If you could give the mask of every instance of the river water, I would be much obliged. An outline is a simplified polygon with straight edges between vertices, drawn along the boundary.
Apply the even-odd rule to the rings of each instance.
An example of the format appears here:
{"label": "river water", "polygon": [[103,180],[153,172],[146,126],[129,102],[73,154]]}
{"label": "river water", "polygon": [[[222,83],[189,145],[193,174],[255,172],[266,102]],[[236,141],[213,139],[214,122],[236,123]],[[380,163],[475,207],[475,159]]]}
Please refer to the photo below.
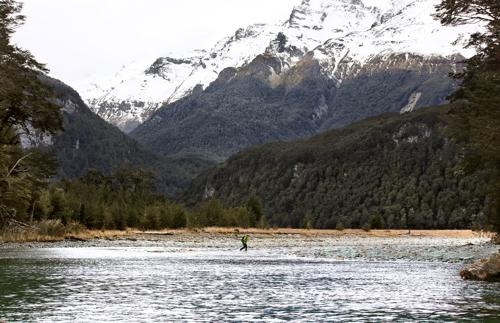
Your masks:
{"label": "river water", "polygon": [[262,248],[241,252],[229,248],[207,247],[186,248],[117,246],[113,247],[42,248],[0,248],[0,319],[9,322],[80,322],[221,321],[280,321],[285,320],[310,321],[440,321],[489,320],[493,322],[500,318],[500,283],[463,282],[457,274],[462,265],[458,263],[417,261],[411,259],[390,261],[356,260],[339,260],[322,257],[299,256]]}

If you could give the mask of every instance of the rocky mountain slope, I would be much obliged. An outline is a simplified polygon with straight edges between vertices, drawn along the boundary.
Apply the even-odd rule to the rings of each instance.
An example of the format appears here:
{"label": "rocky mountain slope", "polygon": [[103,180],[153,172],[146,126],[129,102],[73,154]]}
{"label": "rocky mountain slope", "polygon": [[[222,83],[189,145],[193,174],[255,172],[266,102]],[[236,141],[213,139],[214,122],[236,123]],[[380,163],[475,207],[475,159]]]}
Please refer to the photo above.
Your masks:
{"label": "rocky mountain slope", "polygon": [[325,228],[348,227],[356,228],[365,226],[393,228],[465,228],[485,226],[488,199],[486,195],[487,179],[480,173],[464,176],[457,176],[456,169],[459,148],[445,136],[447,106],[420,110],[410,114],[389,114],[365,120],[343,128],[329,131],[309,139],[290,142],[279,142],[253,147],[237,154],[196,178],[184,196],[189,205],[211,198],[217,198],[227,205],[240,205],[255,193],[261,200],[270,225],[281,226]]}
{"label": "rocky mountain slope", "polygon": [[150,171],[154,176],[157,189],[161,192],[173,196],[178,190],[186,187],[193,177],[208,166],[205,162],[193,159],[178,159],[158,156],[121,132],[118,128],[110,125],[91,111],[82,100],[77,92],[63,83],[54,79],[46,79],[47,83],[53,87],[58,98],[58,103],[62,105],[64,131],[51,138],[45,138],[45,146],[54,153],[59,165],[59,177],[76,177],[84,174],[91,169],[95,169],[105,173],[109,173],[118,167],[135,167]]}
{"label": "rocky mountain slope", "polygon": [[[449,59],[450,69],[457,60],[449,57],[456,54],[470,57],[471,53],[462,49],[467,35],[477,30],[478,26],[443,27],[431,17],[438,0],[305,0],[295,7],[286,21],[273,25],[257,24],[238,30],[231,36],[220,41],[212,49],[195,51],[186,57],[160,57],[155,62],[137,63],[126,66],[114,76],[103,80],[90,78],[74,84],[94,111],[102,117],[127,132],[131,131],[163,105],[172,103],[190,94],[199,84],[203,89],[216,79],[221,71],[229,67],[239,68],[250,63],[260,54],[271,55],[279,59],[282,72],[291,69],[306,57],[314,57],[318,62],[321,74],[339,87],[346,81],[355,79],[367,74],[380,72],[393,65],[410,65],[416,70],[426,61]],[[414,92],[398,101],[405,102],[400,108],[410,109],[412,104],[405,108],[411,102],[419,102],[419,92]],[[407,54],[411,58],[407,61],[401,60]],[[423,56],[423,61],[414,58]]]}
{"label": "rocky mountain slope", "polygon": [[385,69],[371,68],[381,62],[378,58],[371,61],[354,77],[344,79],[341,85],[324,74],[319,61],[315,59],[313,54],[306,55],[291,68],[284,68],[281,59],[271,54],[264,54],[256,57],[252,62],[237,69],[231,68],[224,69],[216,80],[203,91],[199,86],[189,96],[166,106],[155,112],[151,118],[134,130],[130,135],[156,152],[173,156],[193,156],[218,162],[249,146],[279,140],[291,140],[310,136],[330,128],[343,126],[364,118],[386,112],[410,111],[423,106],[442,103],[453,88],[452,80],[448,76],[455,61],[445,58],[414,56],[392,56],[384,63]]}

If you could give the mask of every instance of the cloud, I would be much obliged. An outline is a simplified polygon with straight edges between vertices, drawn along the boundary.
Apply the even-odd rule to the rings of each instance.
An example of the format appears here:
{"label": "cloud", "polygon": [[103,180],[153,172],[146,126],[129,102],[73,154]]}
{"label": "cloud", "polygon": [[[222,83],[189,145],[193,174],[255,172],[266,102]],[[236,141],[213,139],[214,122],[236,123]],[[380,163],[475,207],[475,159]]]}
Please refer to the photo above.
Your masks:
{"label": "cloud", "polygon": [[39,61],[47,63],[54,76],[68,82],[96,73],[108,74],[116,71],[123,65],[133,60],[146,58],[151,59],[170,53],[180,54],[199,48],[211,47],[217,40],[229,35],[238,28],[254,23],[280,22],[285,20],[293,7],[300,0],[108,0],[24,0],[24,13],[27,17],[27,23],[15,34],[14,41],[34,54]]}

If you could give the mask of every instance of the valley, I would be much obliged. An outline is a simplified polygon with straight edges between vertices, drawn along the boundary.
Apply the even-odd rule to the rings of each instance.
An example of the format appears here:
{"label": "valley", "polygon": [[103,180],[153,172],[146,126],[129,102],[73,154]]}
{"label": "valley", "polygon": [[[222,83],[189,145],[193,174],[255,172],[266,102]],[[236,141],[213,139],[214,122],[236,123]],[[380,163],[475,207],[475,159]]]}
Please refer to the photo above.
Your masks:
{"label": "valley", "polygon": [[114,1],[0,0],[0,322],[207,322],[278,322],[282,321],[397,322],[498,321],[500,309],[500,5],[491,0],[252,0]]}

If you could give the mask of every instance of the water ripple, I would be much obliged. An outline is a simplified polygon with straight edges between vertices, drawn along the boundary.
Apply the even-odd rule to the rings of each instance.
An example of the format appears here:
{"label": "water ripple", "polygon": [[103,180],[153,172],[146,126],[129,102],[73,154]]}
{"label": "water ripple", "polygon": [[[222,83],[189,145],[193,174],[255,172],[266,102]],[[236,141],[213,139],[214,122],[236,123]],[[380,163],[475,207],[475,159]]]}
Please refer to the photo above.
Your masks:
{"label": "water ripple", "polygon": [[462,281],[457,275],[460,266],[456,264],[401,261],[339,261],[323,258],[288,256],[265,250],[243,253],[222,249],[197,248],[185,251],[156,248],[82,248],[78,249],[38,249],[0,251],[0,318],[12,322],[93,322],[206,321],[334,321],[338,322],[377,321],[458,321],[495,319],[500,317],[500,285]]}

